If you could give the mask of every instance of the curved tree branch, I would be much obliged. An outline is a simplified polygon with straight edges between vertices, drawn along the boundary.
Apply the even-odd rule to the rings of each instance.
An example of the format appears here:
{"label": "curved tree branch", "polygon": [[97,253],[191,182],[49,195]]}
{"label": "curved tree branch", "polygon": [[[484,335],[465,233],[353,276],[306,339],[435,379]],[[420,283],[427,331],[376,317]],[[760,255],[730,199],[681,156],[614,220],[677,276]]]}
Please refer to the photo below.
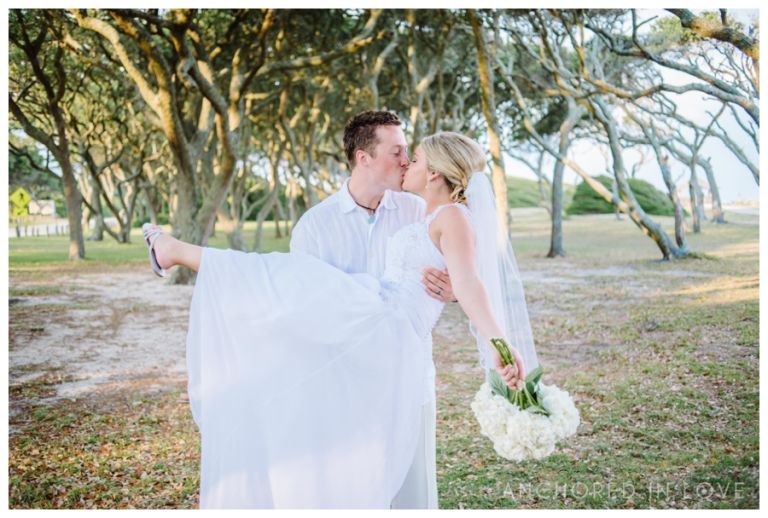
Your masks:
{"label": "curved tree branch", "polygon": [[[693,31],[703,38],[709,38],[732,44],[748,56],[756,63],[759,61],[759,41],[737,30],[733,27],[726,25],[722,17],[720,22],[709,20],[701,16],[697,16],[687,9],[665,9],[679,18],[682,26]],[[725,10],[721,10],[724,16]]]}

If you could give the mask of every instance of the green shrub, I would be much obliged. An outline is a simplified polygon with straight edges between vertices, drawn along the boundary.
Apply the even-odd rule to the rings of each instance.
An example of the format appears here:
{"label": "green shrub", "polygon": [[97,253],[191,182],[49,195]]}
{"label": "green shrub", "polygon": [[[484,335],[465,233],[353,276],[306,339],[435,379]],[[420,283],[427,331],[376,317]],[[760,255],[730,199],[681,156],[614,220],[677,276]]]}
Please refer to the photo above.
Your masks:
{"label": "green shrub", "polygon": [[[644,211],[651,215],[674,216],[674,210],[668,195],[658,189],[648,182],[640,179],[629,179],[628,183],[636,199]],[[586,182],[582,182],[576,188],[572,203],[566,209],[567,214],[613,213],[615,209],[613,205],[605,200]],[[601,183],[604,187],[610,191],[612,187],[612,178],[605,175],[592,177]]]}
{"label": "green shrub", "polygon": [[[136,218],[131,226],[134,228],[141,228],[144,223],[148,223],[151,221],[149,215],[140,218]],[[158,225],[165,225],[169,224],[169,215],[165,213],[161,213],[157,215]]]}
{"label": "green shrub", "polygon": [[54,200],[55,204],[56,216],[60,218],[65,218],[68,214],[66,200],[63,193],[57,192],[53,192],[48,195],[48,199]]}
{"label": "green shrub", "polygon": [[[540,197],[538,182],[534,180],[516,177],[507,177],[507,189],[509,206],[511,208],[541,207],[541,197]],[[568,205],[573,196],[575,190],[574,186],[564,183],[563,190],[564,205]],[[550,196],[548,189],[547,196]]]}

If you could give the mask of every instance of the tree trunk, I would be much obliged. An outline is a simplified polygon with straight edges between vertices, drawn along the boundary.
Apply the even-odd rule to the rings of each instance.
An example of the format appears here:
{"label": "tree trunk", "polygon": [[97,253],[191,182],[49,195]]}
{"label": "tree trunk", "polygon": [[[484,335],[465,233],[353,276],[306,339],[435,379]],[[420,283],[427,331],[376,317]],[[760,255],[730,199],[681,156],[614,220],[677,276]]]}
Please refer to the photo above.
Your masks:
{"label": "tree trunk", "polygon": [[263,225],[266,218],[274,208],[274,198],[277,190],[273,191],[273,196],[259,211],[256,219],[257,221],[253,249],[254,252],[262,252]]}
{"label": "tree trunk", "polygon": [[[548,182],[545,182],[543,175],[539,175],[537,183],[538,185],[541,206],[545,208],[551,219],[553,211],[552,205],[551,186],[552,185],[548,185]],[[550,192],[546,193],[548,189]]]}
{"label": "tree trunk", "polygon": [[[194,185],[189,173],[180,173],[176,183],[177,191],[177,210],[173,212],[173,227],[175,237],[183,241],[191,243],[198,243],[202,246],[207,246],[207,236],[203,243],[197,238],[199,234],[195,219],[197,206],[194,200]],[[190,284],[194,281],[195,275],[193,271],[183,267],[177,267],[173,272],[169,282],[172,284]]]}
{"label": "tree trunk", "polygon": [[[66,70],[62,64],[64,48],[57,45],[53,56],[43,57],[43,62],[53,61],[48,65],[56,69],[58,84],[54,89],[49,76],[47,76],[40,59],[41,45],[49,28],[45,26],[42,30],[35,44],[31,44],[25,31],[25,43],[15,42],[24,52],[33,69],[36,79],[42,86],[45,93],[44,110],[50,117],[50,122],[54,129],[47,132],[43,131],[30,120],[17,103],[13,95],[9,95],[9,109],[28,135],[45,146],[52,154],[61,167],[63,188],[67,207],[67,216],[69,223],[69,259],[75,261],[85,258],[85,250],[82,226],[82,196],[78,187],[71,161],[67,121],[63,110],[60,104],[65,90]],[[23,27],[25,23],[19,10],[16,14]]]}
{"label": "tree trunk", "polygon": [[[93,217],[95,220],[93,229],[85,240],[92,241],[102,241],[104,225],[103,216],[101,213],[100,199],[98,191],[89,181],[90,177],[86,175],[82,175],[79,188],[85,205],[82,211],[82,215],[81,219],[84,232],[90,230],[90,222]],[[90,199],[90,203],[85,202],[86,198]]]}
{"label": "tree trunk", "polygon": [[[652,120],[641,120],[636,117],[629,111],[625,109],[625,113],[640,127],[646,137],[647,143],[651,145],[658,164],[673,207],[674,213],[675,240],[681,254],[689,254],[689,248],[685,232],[685,216],[683,206],[679,196],[678,190],[669,166],[669,156],[664,154],[659,134]],[[686,160],[678,151],[675,147],[670,145],[669,140],[664,143],[671,152],[682,160]]]}
{"label": "tree trunk", "polygon": [[150,222],[154,225],[158,225],[158,210],[155,204],[154,196],[152,195],[151,190],[155,188],[151,186],[148,186],[144,189],[146,201],[146,207],[149,214]]}
{"label": "tree trunk", "polygon": [[622,149],[615,123],[610,117],[609,112],[599,98],[594,98],[592,102],[596,105],[595,115],[604,127],[608,136],[609,144],[613,161],[613,168],[620,195],[627,207],[627,212],[631,220],[647,235],[652,238],[659,248],[664,260],[685,256],[686,252],[677,247],[660,225],[651,219],[644,211],[635,198],[628,183],[626,175],[626,169],[624,165]]}
{"label": "tree trunk", "polygon": [[[553,175],[552,189],[551,238],[550,249],[546,257],[550,258],[567,256],[562,243],[563,237],[562,222],[563,208],[563,177],[565,165],[562,160],[556,160]],[[571,98],[567,98],[568,108],[568,115],[559,128],[559,156],[566,156],[571,143],[570,133],[578,123],[584,113],[583,109]]]}
{"label": "tree trunk", "polygon": [[[62,152],[58,160],[62,170],[62,177],[68,213],[69,231],[69,259],[77,261],[85,258],[85,252],[84,239],[82,227],[81,200],[81,195],[77,187],[76,181],[68,153]],[[68,149],[67,139],[65,135],[60,133],[60,140],[64,149]]]}
{"label": "tree trunk", "polygon": [[124,243],[130,243],[130,237],[132,224],[140,192],[140,183],[141,177],[138,173],[131,182],[131,191],[129,195],[128,203],[126,205],[122,192],[122,184],[118,184],[118,192],[125,211],[124,217],[119,219],[121,242]]}
{"label": "tree trunk", "polygon": [[695,162],[692,163],[690,168],[689,191],[690,202],[692,217],[692,225],[694,233],[700,233],[701,229],[701,222],[703,219],[703,211],[701,206],[700,189],[698,185]]}
{"label": "tree trunk", "polygon": [[614,176],[612,179],[612,194],[614,198],[614,213],[617,221],[621,221],[622,219],[621,215],[621,211],[617,202],[618,202],[619,198],[618,185]]}
{"label": "tree trunk", "polygon": [[242,220],[237,215],[233,217],[229,215],[227,210],[222,205],[217,212],[217,222],[221,227],[225,234],[229,248],[242,251],[246,250],[246,245],[242,231]]}
{"label": "tree trunk", "polygon": [[163,211],[163,200],[155,183],[156,172],[154,171],[149,162],[145,162],[142,166],[146,182],[141,185],[145,195],[146,207],[152,224],[157,225],[159,213]]}
{"label": "tree trunk", "polygon": [[[263,226],[264,221],[271,211],[275,210],[275,205],[278,201],[279,189],[279,179],[277,170],[280,156],[285,146],[280,146],[280,150],[276,155],[271,165],[272,173],[271,192],[269,200],[262,206],[257,215],[257,223],[253,251],[259,252],[262,250]],[[277,226],[277,217],[275,223]]]}
{"label": "tree trunk", "polygon": [[282,233],[280,227],[280,222],[282,221],[281,212],[281,205],[278,197],[275,201],[273,205],[273,209],[272,213],[273,219],[275,226],[275,231],[274,235],[276,239],[282,238]]}
{"label": "tree trunk", "polygon": [[298,219],[298,212],[296,206],[296,200],[295,196],[289,196],[288,199],[288,218],[291,223],[291,232],[295,225]]}
{"label": "tree trunk", "polygon": [[91,233],[88,239],[94,241],[103,241],[104,237],[103,238],[105,224],[101,202],[101,195],[98,185],[94,185],[91,192],[91,205],[93,208],[92,216],[95,218],[93,231]]}
{"label": "tree trunk", "polygon": [[722,224],[726,222],[722,208],[721,200],[718,187],[710,159],[701,160],[701,164],[705,171],[710,189],[711,196],[712,210],[713,212],[711,222],[718,224]]}
{"label": "tree trunk", "polygon": [[679,197],[678,192],[670,171],[667,157],[661,155],[658,149],[657,159],[662,175],[663,179],[668,191],[668,195],[673,205],[674,213],[675,240],[682,253],[688,253],[689,249],[685,232],[685,217],[683,207]]}
{"label": "tree trunk", "polygon": [[[565,257],[566,255],[562,242],[563,235],[562,228],[563,200],[563,177],[564,165],[560,160],[556,161],[553,175],[552,190],[551,233],[550,248],[546,256],[547,258],[561,257]],[[561,134],[561,139],[560,152],[564,155],[567,151],[567,142],[564,142]],[[565,143],[565,149],[562,148]]]}
{"label": "tree trunk", "polygon": [[467,11],[474,34],[477,53],[478,72],[481,89],[481,105],[486,122],[489,141],[489,146],[492,157],[492,181],[495,194],[497,214],[497,224],[505,233],[509,231],[509,213],[506,178],[502,156],[501,145],[498,133],[495,115],[495,105],[493,81],[481,23],[474,11]]}

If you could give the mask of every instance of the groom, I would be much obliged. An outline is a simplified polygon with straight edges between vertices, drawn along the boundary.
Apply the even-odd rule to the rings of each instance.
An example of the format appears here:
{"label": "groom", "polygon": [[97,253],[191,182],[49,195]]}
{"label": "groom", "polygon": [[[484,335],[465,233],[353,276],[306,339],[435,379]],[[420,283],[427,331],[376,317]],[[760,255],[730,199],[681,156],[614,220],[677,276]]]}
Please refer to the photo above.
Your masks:
{"label": "groom", "polygon": [[[293,228],[290,246],[291,251],[308,253],[348,273],[368,273],[380,279],[384,272],[387,239],[404,226],[422,220],[425,215],[425,204],[420,197],[402,192],[402,180],[409,163],[407,144],[399,119],[395,114],[384,111],[366,111],[355,116],[346,125],[343,138],[346,157],[350,165],[351,175],[338,191],[307,211]],[[436,466],[435,459],[435,432],[436,410],[435,404],[434,365],[431,358],[432,339],[429,335],[424,349],[429,352],[429,372],[424,373],[424,392],[413,396],[422,398],[422,421],[418,448],[404,484],[391,503],[391,508],[437,508]],[[424,272],[423,282],[426,290],[434,298],[444,302],[455,301],[447,273],[428,267]]]}

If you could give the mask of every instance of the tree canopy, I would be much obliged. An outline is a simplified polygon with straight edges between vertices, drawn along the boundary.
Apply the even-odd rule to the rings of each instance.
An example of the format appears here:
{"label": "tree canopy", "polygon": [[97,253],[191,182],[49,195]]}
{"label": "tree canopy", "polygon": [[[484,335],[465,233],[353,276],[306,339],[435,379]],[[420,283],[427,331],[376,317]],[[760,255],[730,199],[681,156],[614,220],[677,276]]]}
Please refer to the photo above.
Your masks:
{"label": "tree canopy", "polygon": [[[355,112],[382,108],[399,113],[413,148],[422,136],[441,130],[462,131],[488,145],[496,190],[506,192],[503,154],[526,162],[540,179],[542,200],[551,212],[555,237],[563,211],[562,176],[565,166],[576,172],[606,204],[625,212],[656,243],[665,259],[686,254],[678,233],[672,240],[644,209],[637,183],[628,182],[622,154],[632,148],[656,157],[661,176],[670,159],[690,169],[693,186],[697,169],[704,169],[711,190],[717,171],[707,170],[707,140],[719,139],[759,183],[759,169],[750,156],[759,149],[758,27],[739,24],[727,10],[699,13],[671,8],[667,17],[651,18],[636,10],[552,10],[180,9],[16,9],[9,13],[9,79],[11,180],[42,186],[59,185],[67,201],[72,258],[84,257],[82,220],[97,217],[99,232],[127,242],[134,221],[168,216],[177,236],[204,245],[215,224],[227,234],[231,247],[257,250],[260,242],[247,243],[241,232],[244,220],[273,218],[295,222],[302,212],[338,188],[348,172],[340,144],[344,124]],[[603,147],[615,187],[595,179],[568,150],[579,140]],[[675,110],[674,96],[692,92],[719,101],[723,108],[703,125],[686,119]],[[722,113],[735,119],[744,133],[739,139],[722,128]],[[672,180],[664,177],[673,214],[682,216]],[[506,225],[506,195],[499,195],[500,220]],[[562,240],[554,240],[550,255],[564,255]],[[102,224],[105,212],[117,217],[117,228]],[[680,74],[682,81],[668,81],[666,70]],[[176,281],[183,282],[190,277],[178,272]]]}

